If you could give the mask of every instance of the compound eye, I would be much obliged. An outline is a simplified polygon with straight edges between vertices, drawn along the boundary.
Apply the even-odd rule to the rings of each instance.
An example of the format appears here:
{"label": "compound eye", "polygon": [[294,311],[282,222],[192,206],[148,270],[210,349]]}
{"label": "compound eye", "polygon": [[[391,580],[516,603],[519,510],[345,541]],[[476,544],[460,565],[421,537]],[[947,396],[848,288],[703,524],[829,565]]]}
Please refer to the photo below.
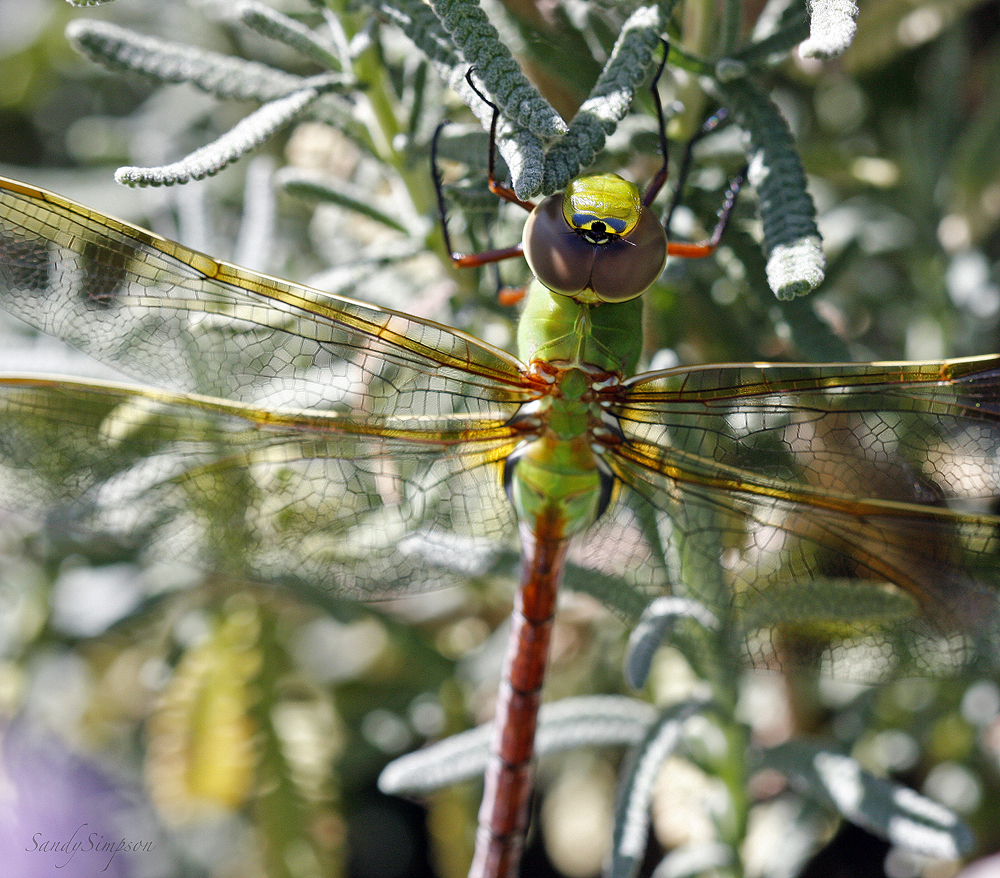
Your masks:
{"label": "compound eye", "polygon": [[533,211],[526,222],[523,233],[523,246],[525,258],[533,274],[545,287],[559,294],[574,297],[589,288],[595,253],[595,246],[573,228],[565,219],[563,205],[564,197],[561,193],[545,198]]}
{"label": "compound eye", "polygon": [[644,208],[638,222],[628,235],[612,240],[596,249],[589,283],[589,287],[601,302],[622,302],[635,298],[643,293],[658,279],[665,266],[667,254],[667,239],[663,228],[652,212]]}

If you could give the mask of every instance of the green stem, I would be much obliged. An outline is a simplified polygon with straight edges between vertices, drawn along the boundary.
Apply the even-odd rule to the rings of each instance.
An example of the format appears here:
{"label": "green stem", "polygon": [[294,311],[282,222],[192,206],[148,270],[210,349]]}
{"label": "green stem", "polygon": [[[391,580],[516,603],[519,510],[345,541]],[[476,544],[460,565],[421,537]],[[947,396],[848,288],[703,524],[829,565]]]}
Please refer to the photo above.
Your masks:
{"label": "green stem", "polygon": [[725,0],[720,27],[718,54],[725,56],[730,54],[736,49],[742,28],[742,0]]}

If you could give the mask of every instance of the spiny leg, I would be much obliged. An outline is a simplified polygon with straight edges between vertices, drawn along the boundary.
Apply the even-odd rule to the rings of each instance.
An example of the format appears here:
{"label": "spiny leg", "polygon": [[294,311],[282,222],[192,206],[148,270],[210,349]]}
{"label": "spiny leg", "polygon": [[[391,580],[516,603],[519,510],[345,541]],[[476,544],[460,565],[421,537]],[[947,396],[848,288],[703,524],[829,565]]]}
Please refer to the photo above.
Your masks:
{"label": "spiny leg", "polygon": [[502,199],[515,204],[530,212],[535,208],[534,203],[520,199],[509,187],[502,186],[496,182],[495,176],[496,154],[496,137],[499,119],[499,108],[482,93],[473,80],[472,75],[476,68],[470,68],[467,72],[465,78],[468,84],[478,97],[492,109],[489,143],[488,168],[488,185],[491,192]]}
{"label": "spiny leg", "polygon": [[[717,216],[717,223],[710,237],[698,243],[668,242],[668,254],[688,258],[698,258],[712,255],[717,248],[733,212],[738,194],[746,178],[747,167],[744,167],[730,182],[724,197],[723,204]],[[657,86],[667,62],[669,53],[669,44],[665,39],[660,41],[665,51],[650,86],[651,94],[657,114],[659,143],[663,161],[660,169],[649,185],[643,197],[643,204],[649,208],[668,178],[669,148],[666,133],[666,119]],[[700,129],[687,143],[681,163],[673,196],[670,203],[664,224],[668,237],[673,215],[680,202],[692,164],[693,152],[698,142],[720,128],[727,121],[728,109],[722,108],[704,122]]]}
{"label": "spiny leg", "polygon": [[[687,258],[700,258],[712,255],[716,251],[732,215],[740,189],[745,181],[748,169],[746,165],[731,180],[724,195],[723,204],[718,213],[716,226],[708,238],[696,243],[668,241],[668,255]],[[727,121],[728,113],[727,108],[722,108],[707,118],[699,130],[688,142],[683,155],[675,189],[664,222],[668,237],[673,215],[680,203],[692,163],[694,149],[698,142],[720,128]]]}
{"label": "spiny leg", "polygon": [[662,159],[662,164],[656,175],[650,182],[643,197],[643,203],[646,207],[650,206],[662,188],[668,177],[669,148],[666,133],[666,121],[661,99],[658,90],[658,84],[667,61],[669,53],[669,42],[665,39],[660,40],[663,50],[663,56],[650,85],[651,94],[657,114],[658,126],[659,146]]}
{"label": "spiny leg", "polygon": [[[437,126],[431,142],[431,164],[439,217],[445,246],[454,265],[459,268],[478,267],[523,255],[523,248],[520,242],[514,246],[467,254],[455,250],[452,244],[447,221],[447,209],[443,188],[443,182],[437,159],[440,133],[448,121],[444,121]],[[488,171],[488,183],[490,191],[502,199],[515,204],[529,211],[534,209],[533,203],[519,199],[512,189],[499,185],[495,179],[495,147],[499,113],[497,106],[487,99],[474,83],[472,76],[474,68],[470,68],[466,75],[466,80],[473,90],[493,111],[490,129]]]}

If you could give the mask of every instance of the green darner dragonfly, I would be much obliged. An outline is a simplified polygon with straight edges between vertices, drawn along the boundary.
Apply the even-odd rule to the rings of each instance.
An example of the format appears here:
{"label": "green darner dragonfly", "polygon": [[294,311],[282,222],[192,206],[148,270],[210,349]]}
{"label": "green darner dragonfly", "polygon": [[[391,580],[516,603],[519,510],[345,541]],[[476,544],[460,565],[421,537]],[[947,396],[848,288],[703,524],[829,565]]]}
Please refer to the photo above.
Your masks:
{"label": "green darner dragonfly", "polygon": [[[994,630],[1000,572],[1000,471],[1000,358],[850,365],[714,365],[634,374],[639,356],[640,295],[662,268],[668,244],[642,195],[620,178],[585,178],[532,212],[528,229],[546,232],[541,252],[526,233],[525,254],[539,278],[529,289],[515,356],[446,326],[237,268],[33,186],[0,179],[0,305],[19,317],[142,380],[144,387],[31,375],[0,376],[0,502],[8,506],[59,510],[74,526],[136,537],[150,552],[263,579],[298,577],[362,599],[464,581],[512,550],[521,552],[522,568],[472,876],[496,878],[517,872],[531,785],[532,740],[557,590],[563,574],[593,571],[649,593],[695,594],[760,663],[779,657],[787,628],[873,644],[888,662],[905,646],[914,660],[973,659]],[[597,264],[636,228],[652,256],[598,281]],[[850,616],[845,596],[884,595],[896,612]],[[552,273],[568,243],[570,270],[581,265],[581,248],[595,263],[589,272]]]}

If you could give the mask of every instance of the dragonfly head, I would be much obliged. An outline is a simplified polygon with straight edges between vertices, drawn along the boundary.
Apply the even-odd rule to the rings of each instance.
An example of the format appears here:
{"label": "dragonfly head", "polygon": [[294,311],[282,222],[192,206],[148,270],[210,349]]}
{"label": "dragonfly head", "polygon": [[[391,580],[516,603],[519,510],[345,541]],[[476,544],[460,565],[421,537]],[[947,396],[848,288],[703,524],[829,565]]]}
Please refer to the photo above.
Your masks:
{"label": "dragonfly head", "polygon": [[549,196],[536,207],[525,225],[523,238],[524,254],[535,277],[550,290],[589,304],[626,301],[641,295],[661,274],[666,260],[667,240],[663,228],[644,204],[636,185],[614,174],[602,174],[577,178],[560,194]]}

